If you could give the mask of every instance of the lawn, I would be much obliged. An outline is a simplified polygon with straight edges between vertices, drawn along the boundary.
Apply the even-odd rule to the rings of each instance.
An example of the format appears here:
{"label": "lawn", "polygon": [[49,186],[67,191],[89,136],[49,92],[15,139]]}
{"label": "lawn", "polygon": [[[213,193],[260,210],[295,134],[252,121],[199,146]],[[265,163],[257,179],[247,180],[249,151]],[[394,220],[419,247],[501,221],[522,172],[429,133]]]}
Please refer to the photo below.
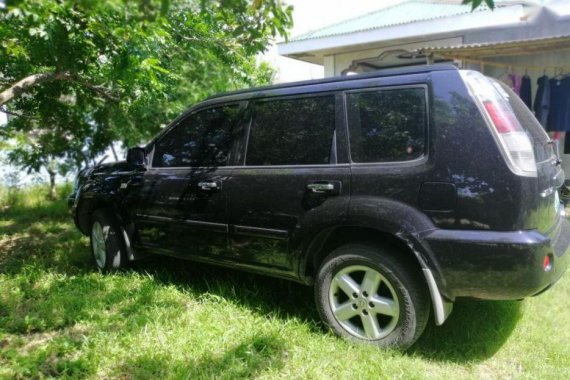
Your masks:
{"label": "lawn", "polygon": [[432,322],[418,343],[406,353],[353,344],[337,338],[323,329],[314,306],[311,288],[274,279],[161,257],[155,257],[136,263],[131,270],[110,275],[99,274],[91,264],[87,238],[77,231],[68,215],[64,199],[54,202],[44,201],[42,189],[32,189],[12,198],[8,207],[4,196],[0,219],[0,378],[129,378],[206,379],[212,378],[355,379],[379,378],[428,379],[432,378],[473,379],[518,378],[527,379],[570,378],[570,275],[566,275],[553,289],[538,297],[518,302],[491,302],[459,301],[445,326],[435,327]]}

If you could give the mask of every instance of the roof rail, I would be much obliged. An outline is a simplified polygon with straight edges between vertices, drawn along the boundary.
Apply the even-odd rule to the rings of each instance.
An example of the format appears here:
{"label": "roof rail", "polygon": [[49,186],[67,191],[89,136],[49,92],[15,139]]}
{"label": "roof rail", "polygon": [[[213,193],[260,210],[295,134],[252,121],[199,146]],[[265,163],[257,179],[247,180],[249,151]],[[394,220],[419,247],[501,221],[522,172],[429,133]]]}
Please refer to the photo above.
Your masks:
{"label": "roof rail", "polygon": [[383,69],[367,73],[344,76],[338,76],[321,79],[292,82],[265,86],[255,87],[239,90],[217,94],[209,97],[205,100],[209,100],[231,95],[236,95],[261,91],[313,85],[330,83],[357,80],[371,78],[376,78],[412,74],[418,74],[437,71],[459,70],[456,66],[449,64],[434,64],[432,65],[424,65],[410,66],[399,68],[395,68]]}

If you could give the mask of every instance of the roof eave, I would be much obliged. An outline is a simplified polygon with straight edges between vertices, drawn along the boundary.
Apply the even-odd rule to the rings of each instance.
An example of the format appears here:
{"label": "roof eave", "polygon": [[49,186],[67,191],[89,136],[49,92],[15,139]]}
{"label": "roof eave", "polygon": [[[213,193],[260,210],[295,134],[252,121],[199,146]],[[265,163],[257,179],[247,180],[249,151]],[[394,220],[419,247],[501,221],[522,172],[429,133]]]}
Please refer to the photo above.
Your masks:
{"label": "roof eave", "polygon": [[427,47],[416,49],[417,54],[432,54],[448,58],[472,60],[475,59],[483,59],[491,57],[516,55],[520,56],[538,54],[551,51],[566,51],[570,50],[570,35],[555,36],[515,40],[484,43],[476,43],[451,46]]}
{"label": "roof eave", "polygon": [[438,36],[478,29],[512,25],[522,23],[526,13],[523,5],[516,5],[499,8],[491,12],[467,14],[451,17],[404,24],[318,38],[278,43],[278,53],[283,56],[315,63],[319,63],[317,57],[326,51],[328,55],[344,48],[376,43],[380,44],[389,41],[409,39],[427,40]]}

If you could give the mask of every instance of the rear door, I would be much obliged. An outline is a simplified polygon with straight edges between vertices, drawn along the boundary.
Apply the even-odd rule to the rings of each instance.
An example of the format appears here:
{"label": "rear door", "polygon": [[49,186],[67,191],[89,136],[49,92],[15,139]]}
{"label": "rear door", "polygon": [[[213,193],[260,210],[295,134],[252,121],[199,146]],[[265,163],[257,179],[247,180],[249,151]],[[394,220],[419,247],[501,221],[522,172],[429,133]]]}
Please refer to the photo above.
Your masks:
{"label": "rear door", "polygon": [[[427,87],[421,84],[364,89],[346,91],[347,116],[350,146],[350,156],[352,164],[352,199],[349,214],[356,224],[361,222],[362,207],[368,207],[369,197],[374,197],[375,202],[384,201],[397,201],[414,207],[418,207],[418,196],[422,184],[430,178],[431,167],[428,163],[427,148]],[[391,209],[378,207],[377,213],[386,213]],[[391,215],[385,215],[386,220],[395,218]],[[378,226],[389,229],[393,226]],[[404,223],[404,221],[393,221],[393,223]]]}
{"label": "rear door", "polygon": [[228,253],[227,187],[231,172],[228,165],[243,104],[236,103],[210,107],[196,111],[183,118],[172,128],[158,139],[153,147],[152,164],[144,174],[140,196],[136,209],[136,226],[140,243],[144,246],[178,256],[220,256]]}
{"label": "rear door", "polygon": [[234,169],[229,190],[229,208],[230,236],[233,259],[238,262],[268,269],[276,273],[295,275],[297,259],[293,253],[302,243],[306,236],[328,224],[334,224],[346,215],[350,191],[350,169],[345,157],[347,152],[337,146],[346,146],[345,133],[337,121],[342,120],[342,98],[332,93],[263,99],[249,101],[248,112],[250,120],[246,153],[241,166]]}

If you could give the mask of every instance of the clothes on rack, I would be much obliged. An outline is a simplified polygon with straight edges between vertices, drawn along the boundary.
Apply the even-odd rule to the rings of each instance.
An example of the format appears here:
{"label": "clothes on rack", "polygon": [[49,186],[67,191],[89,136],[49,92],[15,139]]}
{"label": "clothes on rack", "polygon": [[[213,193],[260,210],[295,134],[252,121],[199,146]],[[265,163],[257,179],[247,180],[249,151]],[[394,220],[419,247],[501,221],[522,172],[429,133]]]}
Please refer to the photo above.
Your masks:
{"label": "clothes on rack", "polygon": [[521,76],[516,74],[511,73],[508,76],[510,82],[511,87],[516,94],[520,96],[521,82]]}
{"label": "clothes on rack", "polygon": [[531,80],[527,73],[522,78],[521,82],[520,93],[520,97],[530,110],[532,110],[532,97]]}
{"label": "clothes on rack", "polygon": [[541,77],[537,79],[537,91],[533,107],[534,112],[536,117],[542,126],[546,129],[548,118],[549,111],[550,107],[550,85],[549,78],[546,74]]}
{"label": "clothes on rack", "polygon": [[549,80],[550,88],[550,109],[548,117],[546,131],[570,131],[570,77],[556,77]]}
{"label": "clothes on rack", "polygon": [[522,76],[510,72],[506,72],[498,78],[513,90],[529,108],[534,111],[535,116],[544,129],[549,132],[570,132],[570,75],[559,75],[553,78],[549,78],[546,74],[537,79],[537,91],[533,104],[532,97],[531,78],[526,74]]}

